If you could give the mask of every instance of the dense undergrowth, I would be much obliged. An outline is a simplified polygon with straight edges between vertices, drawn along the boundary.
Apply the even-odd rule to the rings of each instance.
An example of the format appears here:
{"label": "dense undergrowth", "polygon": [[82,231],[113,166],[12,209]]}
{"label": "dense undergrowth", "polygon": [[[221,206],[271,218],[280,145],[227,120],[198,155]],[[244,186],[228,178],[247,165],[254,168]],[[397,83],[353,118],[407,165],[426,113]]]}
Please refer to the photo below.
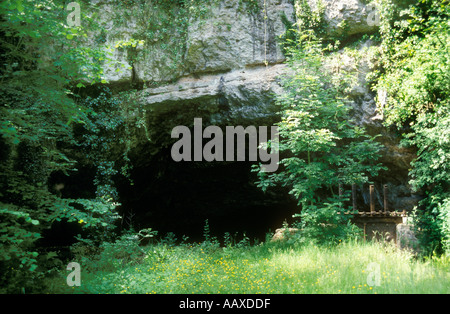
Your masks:
{"label": "dense undergrowth", "polygon": [[311,244],[297,245],[289,242],[275,243],[269,241],[259,244],[251,244],[245,239],[225,246],[213,241],[206,241],[198,243],[184,243],[175,245],[169,238],[154,244],[140,247],[137,239],[126,236],[116,242],[104,245],[102,250],[98,255],[78,256],[78,260],[81,264],[81,286],[69,287],[65,281],[69,271],[62,270],[46,280],[46,293],[154,294],[178,293],[183,294],[257,294],[324,293],[328,294],[441,293],[445,294],[450,292],[450,260],[444,257],[424,259],[418,259],[408,251],[398,250],[395,246],[381,242],[364,242],[355,240],[343,241],[337,245],[317,246]]}

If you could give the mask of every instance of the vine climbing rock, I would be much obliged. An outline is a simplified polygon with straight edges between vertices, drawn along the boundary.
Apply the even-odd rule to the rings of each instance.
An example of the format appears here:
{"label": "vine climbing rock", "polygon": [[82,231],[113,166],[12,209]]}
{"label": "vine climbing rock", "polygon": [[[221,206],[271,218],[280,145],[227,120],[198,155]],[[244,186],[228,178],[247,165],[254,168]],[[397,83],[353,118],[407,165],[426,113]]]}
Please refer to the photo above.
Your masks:
{"label": "vine climbing rock", "polygon": [[[333,37],[340,36],[346,36],[358,34],[367,34],[375,32],[380,26],[381,18],[380,9],[376,2],[371,0],[305,0],[309,8],[305,8],[305,4],[302,4],[303,1],[296,2],[296,13],[297,17],[305,16],[301,10],[308,10],[320,21],[318,21],[324,29],[327,36]],[[392,2],[406,8],[409,4],[414,3],[414,0],[393,0]]]}
{"label": "vine climbing rock", "polygon": [[[379,14],[376,6],[368,1],[354,0],[309,0],[307,1],[312,13],[320,17],[320,23],[322,23],[328,36],[350,35],[370,33],[376,30],[379,26]],[[298,11],[304,10],[304,6],[296,5],[297,16],[302,16],[301,12]]]}

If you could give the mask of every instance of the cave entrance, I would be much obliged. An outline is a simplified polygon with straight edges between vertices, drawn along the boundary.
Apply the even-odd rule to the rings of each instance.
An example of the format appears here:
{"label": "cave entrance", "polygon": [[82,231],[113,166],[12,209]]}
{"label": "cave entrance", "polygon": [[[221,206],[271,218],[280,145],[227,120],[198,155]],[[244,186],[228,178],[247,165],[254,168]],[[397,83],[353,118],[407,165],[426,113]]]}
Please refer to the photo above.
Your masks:
{"label": "cave entrance", "polygon": [[288,193],[282,189],[273,189],[265,193],[256,185],[257,174],[251,171],[252,162],[174,162],[170,156],[170,150],[166,149],[147,161],[146,165],[136,166],[131,173],[132,185],[127,182],[118,185],[121,198],[123,219],[122,223],[124,228],[131,226],[136,230],[150,227],[158,232],[158,236],[163,236],[170,232],[174,233],[180,241],[183,235],[194,241],[202,241],[206,218],[212,235],[222,240],[225,233],[242,236],[244,232],[250,240],[264,241],[267,233],[280,227],[286,219],[288,223],[297,209],[295,201],[291,199]]}

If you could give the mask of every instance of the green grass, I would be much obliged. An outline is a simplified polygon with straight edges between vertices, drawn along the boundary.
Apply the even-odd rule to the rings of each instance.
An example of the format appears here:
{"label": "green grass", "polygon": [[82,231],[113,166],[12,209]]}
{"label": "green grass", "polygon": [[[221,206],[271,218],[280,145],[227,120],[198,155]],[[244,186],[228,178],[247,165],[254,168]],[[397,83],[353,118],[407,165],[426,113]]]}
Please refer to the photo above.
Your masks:
{"label": "green grass", "polygon": [[[446,294],[450,293],[450,260],[446,258],[422,260],[414,259],[411,254],[380,243],[343,243],[335,247],[328,248],[324,247],[306,246],[297,248],[270,244],[255,246],[224,248],[211,248],[200,246],[175,246],[171,247],[160,245],[145,247],[145,257],[132,265],[123,265],[120,260],[114,261],[109,260],[109,265],[116,263],[111,269],[98,264],[96,270],[82,272],[82,283],[80,287],[67,287],[64,276],[53,279],[50,283],[50,293],[96,293],[165,294],[169,293],[192,294],[246,293],[281,294],[293,293],[298,294],[328,293],[335,294],[358,294],[433,293]],[[370,285],[373,270],[367,268],[372,263],[379,266],[379,285]]]}

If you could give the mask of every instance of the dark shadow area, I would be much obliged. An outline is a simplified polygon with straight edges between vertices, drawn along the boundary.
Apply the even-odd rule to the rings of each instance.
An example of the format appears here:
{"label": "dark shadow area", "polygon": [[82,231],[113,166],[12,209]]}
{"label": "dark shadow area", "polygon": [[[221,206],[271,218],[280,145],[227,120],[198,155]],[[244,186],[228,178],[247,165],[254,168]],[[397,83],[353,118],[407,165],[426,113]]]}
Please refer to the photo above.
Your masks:
{"label": "dark shadow area", "polygon": [[245,234],[251,239],[257,238],[262,241],[268,231],[281,227],[284,220],[289,220],[296,211],[296,202],[290,198],[287,192],[280,189],[274,189],[266,193],[256,186],[257,177],[255,173],[251,172],[251,162],[173,162],[170,155],[170,148],[148,161],[148,167],[135,167],[131,175],[133,186],[127,181],[119,182],[119,191],[122,205],[121,212],[123,216],[123,227],[127,228],[131,225],[136,229],[151,227],[159,232],[160,237],[171,231],[180,239],[184,235],[195,241],[202,240],[205,219],[208,219],[211,235],[222,239],[225,232]]}

